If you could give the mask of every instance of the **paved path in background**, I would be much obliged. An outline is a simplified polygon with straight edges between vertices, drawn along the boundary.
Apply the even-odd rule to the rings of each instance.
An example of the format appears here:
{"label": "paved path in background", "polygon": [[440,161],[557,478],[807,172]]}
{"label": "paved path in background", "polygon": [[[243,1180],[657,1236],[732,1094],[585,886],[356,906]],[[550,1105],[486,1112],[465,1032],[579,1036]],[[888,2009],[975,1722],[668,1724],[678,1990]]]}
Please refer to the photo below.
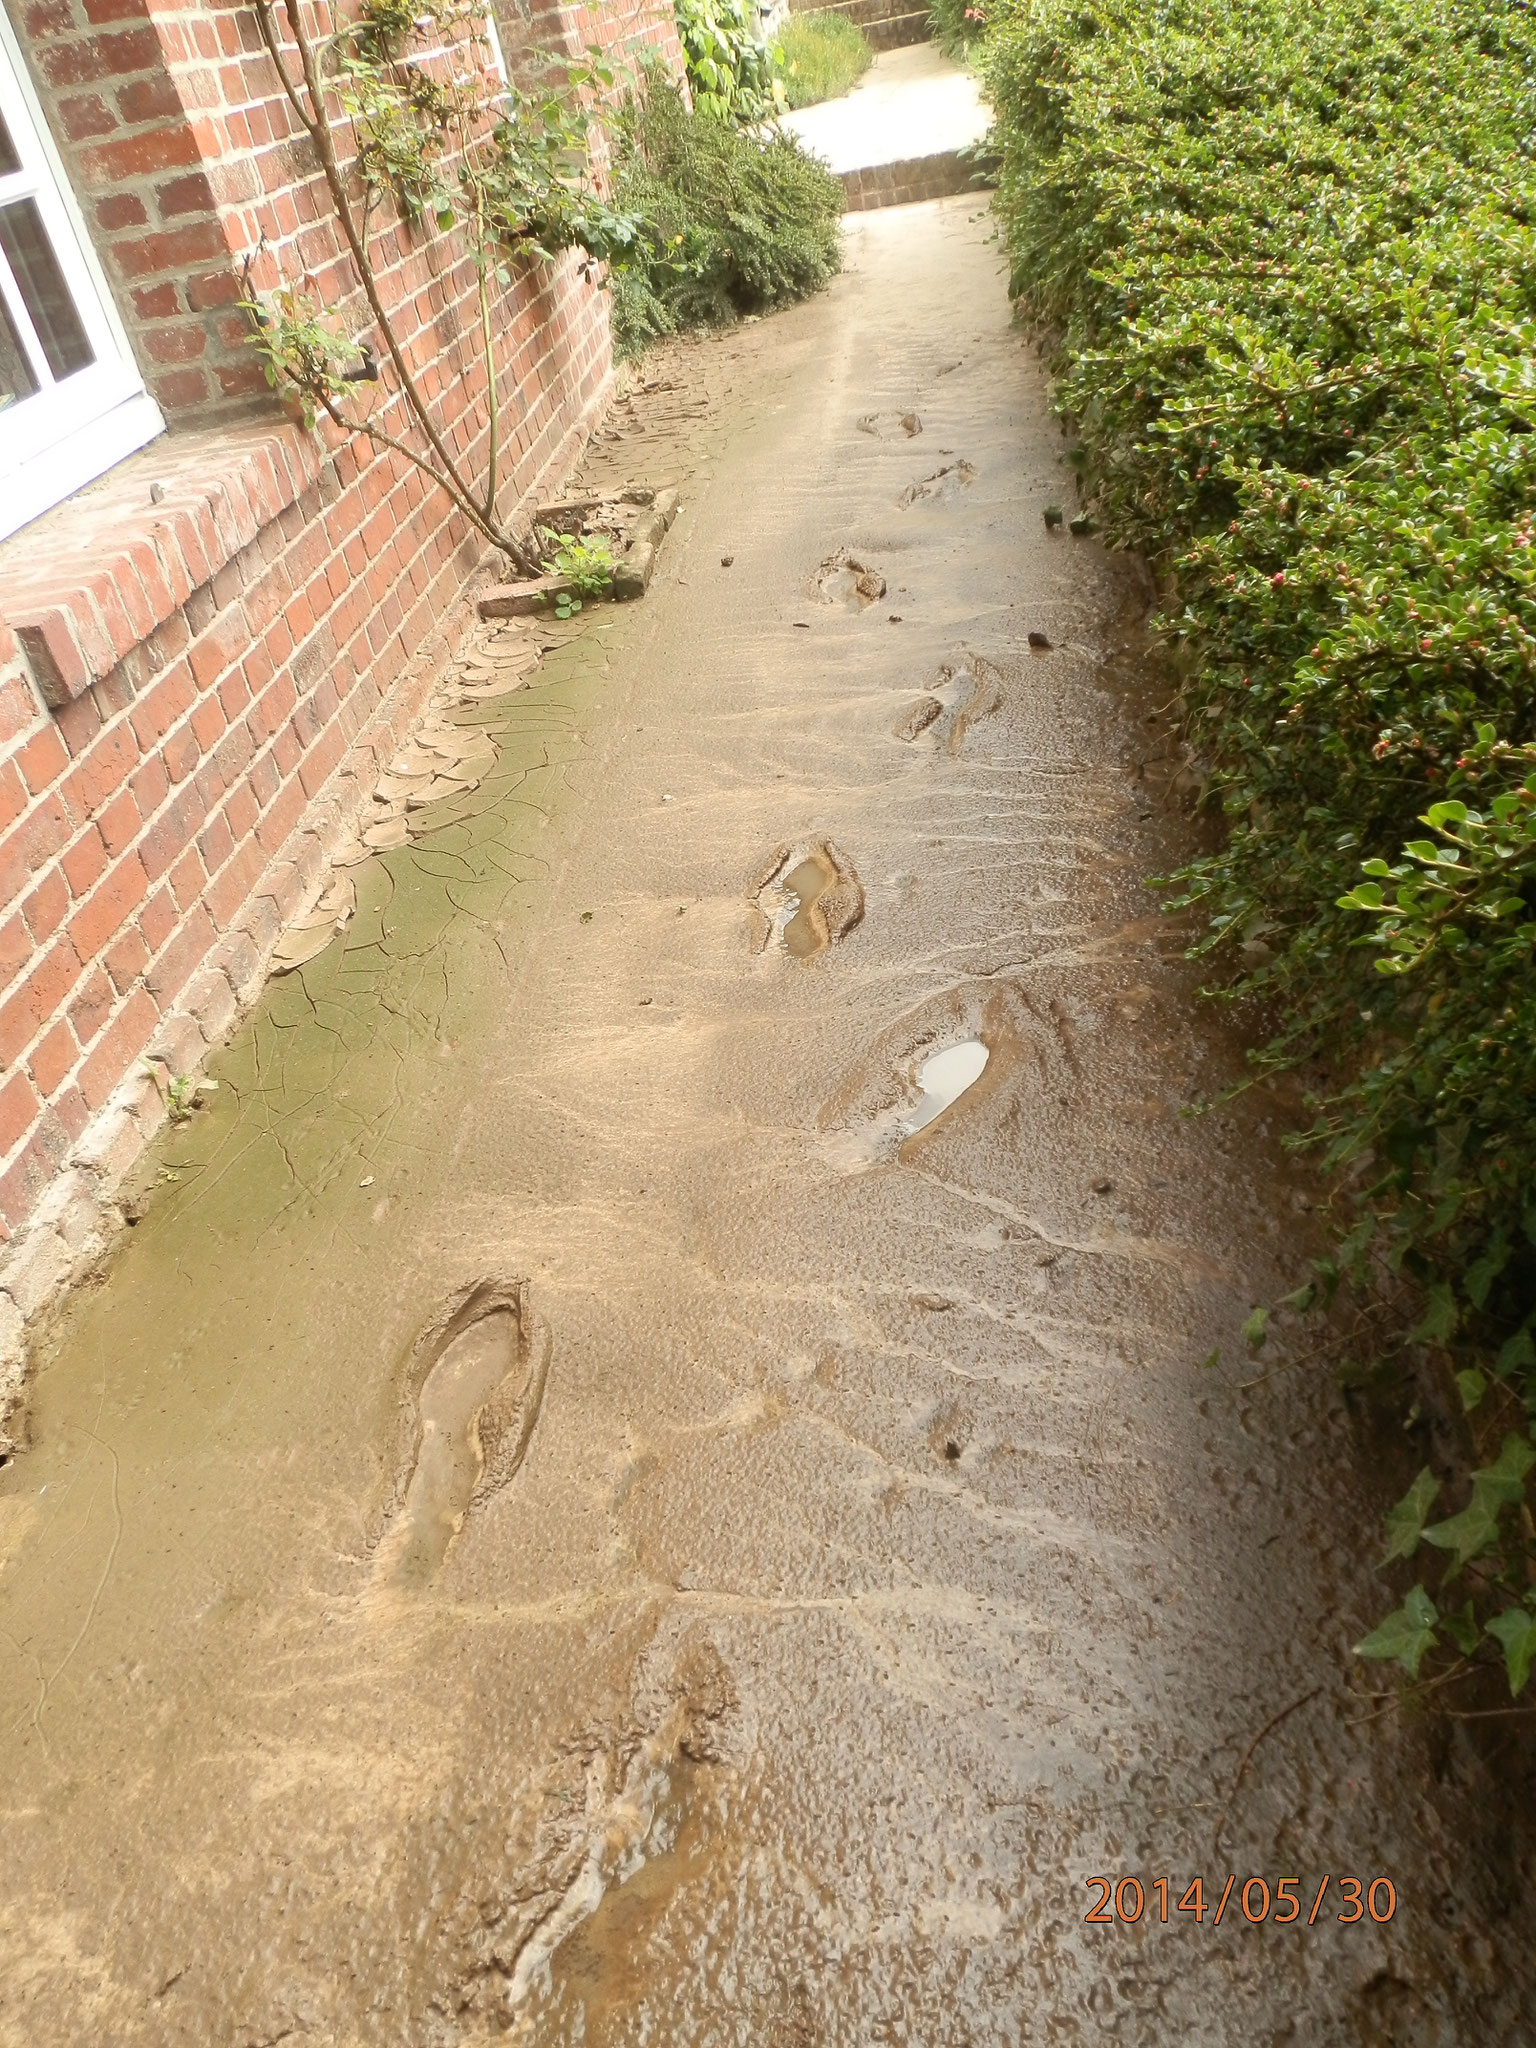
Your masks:
{"label": "paved path in background", "polygon": [[967,149],[981,140],[990,125],[990,114],[981,97],[975,75],[952,62],[932,43],[923,43],[882,54],[849,95],[786,116],[784,122],[838,174]]}
{"label": "paved path in background", "polygon": [[[1534,2039],[1531,1896],[1473,1752],[1453,1734],[1435,1757],[1352,1693],[1350,1648],[1382,1605],[1378,1525],[1362,1496],[1333,1382],[1279,1317],[1261,1369],[1242,1360],[1241,1321],[1299,1277],[1307,1188],[1254,1095],[1200,1119],[1183,1113],[1242,1074],[1143,879],[1188,854],[1137,582],[1126,565],[1041,521],[1071,489],[1039,359],[1012,323],[990,221],[966,199],[863,215],[832,289],[783,316],[656,356],[593,450],[589,482],[681,482],[684,505],[644,604],[592,608],[502,695],[452,714],[487,734],[484,778],[421,838],[361,867],[346,937],[270,991],[223,1058],[214,1102],[157,1146],[139,1219],[101,1287],[78,1296],[36,1380],[32,1446],[0,1478],[0,2041],[8,2048],[874,2048],[1148,2048],[1454,2048]],[[1325,1873],[1334,1886],[1315,1926],[1248,1924],[1243,1879],[1297,1879],[1308,1908]],[[1339,1925],[1342,1877],[1396,1882],[1394,1919]],[[1087,1923],[1095,1875],[1145,1886],[1139,1924]]]}

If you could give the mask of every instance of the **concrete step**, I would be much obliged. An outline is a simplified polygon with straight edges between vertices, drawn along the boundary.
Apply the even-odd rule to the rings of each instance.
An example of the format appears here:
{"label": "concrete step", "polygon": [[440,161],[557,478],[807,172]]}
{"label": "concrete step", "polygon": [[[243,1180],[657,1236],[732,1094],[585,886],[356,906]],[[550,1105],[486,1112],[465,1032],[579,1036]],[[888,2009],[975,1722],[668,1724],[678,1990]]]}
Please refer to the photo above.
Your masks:
{"label": "concrete step", "polygon": [[882,51],[909,46],[928,40],[931,35],[931,22],[926,5],[914,5],[912,0],[791,0],[791,10],[796,13],[841,12],[862,27],[876,49]]}
{"label": "concrete step", "polygon": [[991,120],[974,75],[945,57],[935,43],[927,42],[881,54],[850,94],[785,116],[785,124],[844,181],[849,211],[895,205],[978,189],[977,167],[968,153],[986,137]]}

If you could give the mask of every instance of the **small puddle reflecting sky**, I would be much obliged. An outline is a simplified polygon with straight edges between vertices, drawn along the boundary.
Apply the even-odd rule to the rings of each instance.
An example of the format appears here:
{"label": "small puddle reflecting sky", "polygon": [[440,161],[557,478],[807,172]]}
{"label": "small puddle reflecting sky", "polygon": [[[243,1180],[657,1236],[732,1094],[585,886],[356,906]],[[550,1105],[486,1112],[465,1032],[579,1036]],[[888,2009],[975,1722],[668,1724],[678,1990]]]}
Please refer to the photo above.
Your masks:
{"label": "small puddle reflecting sky", "polygon": [[922,1092],[919,1102],[902,1120],[901,1129],[910,1135],[925,1127],[947,1109],[978,1079],[988,1063],[989,1049],[982,1041],[973,1038],[929,1056],[918,1069],[916,1078]]}

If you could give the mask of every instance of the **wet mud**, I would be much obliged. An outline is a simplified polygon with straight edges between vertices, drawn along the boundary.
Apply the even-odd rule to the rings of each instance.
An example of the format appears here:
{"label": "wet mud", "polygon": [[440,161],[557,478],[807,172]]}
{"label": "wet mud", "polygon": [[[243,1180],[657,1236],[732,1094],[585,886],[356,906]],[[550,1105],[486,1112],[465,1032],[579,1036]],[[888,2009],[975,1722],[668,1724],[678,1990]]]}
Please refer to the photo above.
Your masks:
{"label": "wet mud", "polygon": [[[147,1162],[112,1266],[51,1331],[31,1395],[29,1447],[0,1474],[0,2032],[5,2048],[266,2048],[849,2047],[1162,2042],[1431,2048],[1532,2039],[1530,1837],[1464,1724],[1427,1735],[1361,1695],[1350,1649],[1381,1608],[1374,1507],[1332,1376],[1283,1314],[1258,1369],[1238,1333],[1315,1249],[1309,1184],[1259,1093],[1192,1115],[1243,1071],[1144,881],[1191,846],[1133,567],[1046,529],[1041,509],[1071,495],[1039,362],[1012,325],[987,221],[965,199],[856,217],[846,273],[818,301],[703,343],[669,346],[613,410],[573,489],[680,484],[683,507],[645,602],[482,646],[400,764],[314,957],[293,962],[213,1070],[219,1087]],[[1213,1914],[1226,1876],[1392,1878],[1394,1917],[1287,1926]],[[1093,1876],[1206,1883],[1206,1915],[1090,1924]],[[917,424],[978,474],[942,504],[903,508]],[[881,613],[807,599],[807,576],[840,553],[887,579]],[[413,809],[443,762],[464,788]]]}
{"label": "wet mud", "polygon": [[802,962],[821,954],[855,928],[864,916],[866,895],[851,859],[826,836],[816,836],[802,843],[781,845],[760,872],[752,890],[754,948],[759,951],[779,950]]}
{"label": "wet mud", "polygon": [[380,1576],[397,1585],[420,1586],[432,1576],[463,1526],[465,1515],[512,1480],[526,1455],[543,1400],[549,1364],[550,1336],[531,1311],[527,1284],[482,1281],[463,1289],[417,1340],[407,1369],[405,1406],[411,1434],[411,1451],[377,1555]]}
{"label": "wet mud", "polygon": [[909,484],[898,499],[899,506],[904,510],[916,504],[944,505],[957,497],[975,482],[978,472],[969,461],[961,458],[951,464],[947,464],[925,479]]}

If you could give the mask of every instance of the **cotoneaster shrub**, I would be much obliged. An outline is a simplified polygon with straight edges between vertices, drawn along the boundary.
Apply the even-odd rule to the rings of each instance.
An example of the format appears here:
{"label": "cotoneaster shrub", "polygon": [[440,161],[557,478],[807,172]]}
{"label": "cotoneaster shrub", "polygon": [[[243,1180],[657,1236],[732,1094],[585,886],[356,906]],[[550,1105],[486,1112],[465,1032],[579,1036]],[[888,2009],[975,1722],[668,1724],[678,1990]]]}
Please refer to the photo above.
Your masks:
{"label": "cotoneaster shrub", "polygon": [[1177,876],[1176,904],[1199,913],[1213,988],[1275,1024],[1260,1064],[1314,1063],[1314,1142],[1341,1174],[1344,1242],[1301,1299],[1349,1284],[1417,1302],[1397,1346],[1454,1372],[1478,1469],[1464,1510],[1435,1521],[1436,1475],[1427,1468],[1392,1520],[1391,1555],[1418,1585],[1362,1650],[1418,1674],[1425,1657],[1501,1658],[1517,1693],[1536,1653],[1536,1595],[1528,1595],[1530,1426],[1536,1383],[1536,236],[1536,18],[1522,0],[989,0],[985,60],[1003,163],[1000,199],[1017,295],[1056,341],[1060,407],[1077,423],[1085,485],[1109,534],[1154,559],[1170,594],[1160,621],[1182,677],[1186,738],[1226,823],[1221,845]]}

